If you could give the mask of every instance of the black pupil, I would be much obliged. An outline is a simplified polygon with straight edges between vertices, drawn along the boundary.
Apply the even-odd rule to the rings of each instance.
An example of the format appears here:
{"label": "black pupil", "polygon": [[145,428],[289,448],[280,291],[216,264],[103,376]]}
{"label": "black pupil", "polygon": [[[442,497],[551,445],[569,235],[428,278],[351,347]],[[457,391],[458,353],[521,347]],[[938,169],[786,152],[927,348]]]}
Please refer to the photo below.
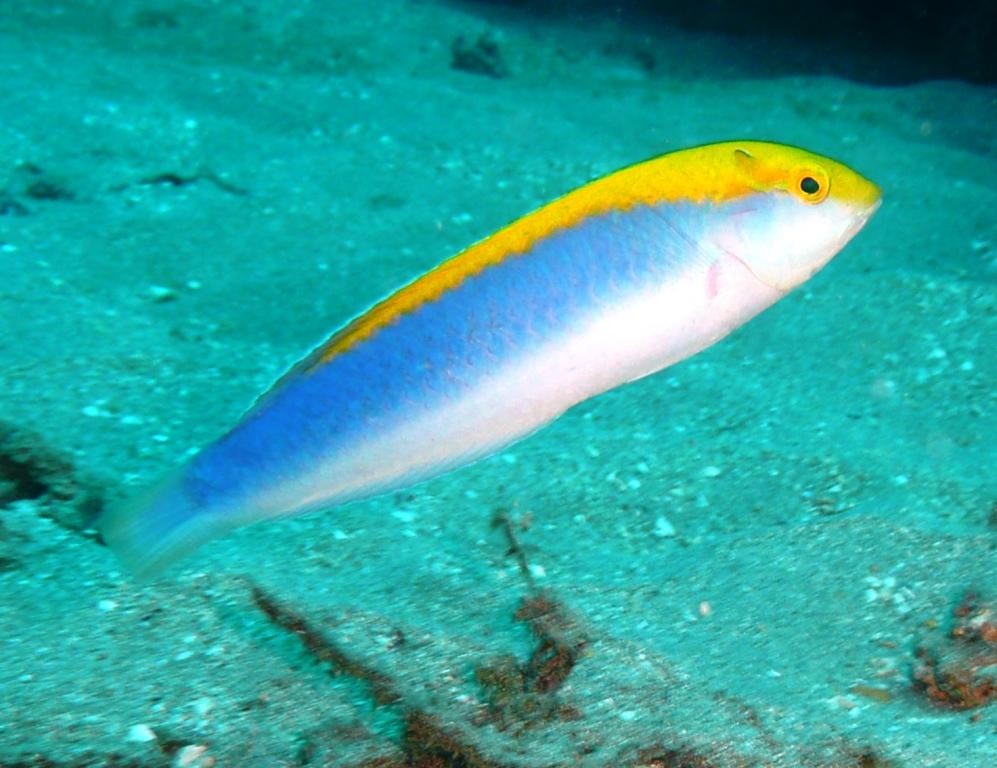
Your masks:
{"label": "black pupil", "polygon": [[813,178],[808,176],[803,178],[800,183],[800,187],[803,192],[809,195],[816,194],[820,189],[819,183]]}

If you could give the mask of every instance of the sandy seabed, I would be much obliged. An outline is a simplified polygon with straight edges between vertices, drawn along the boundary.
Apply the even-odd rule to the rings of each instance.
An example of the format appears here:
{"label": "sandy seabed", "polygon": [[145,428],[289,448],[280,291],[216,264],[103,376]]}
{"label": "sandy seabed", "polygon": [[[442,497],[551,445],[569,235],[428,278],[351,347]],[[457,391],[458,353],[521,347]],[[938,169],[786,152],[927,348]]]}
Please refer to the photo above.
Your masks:
{"label": "sandy seabed", "polygon": [[[946,81],[891,87],[741,68],[730,41],[596,21],[582,26],[428,2],[263,4],[70,2],[55,10],[29,3],[0,17],[0,766],[651,766],[986,767],[997,753],[997,714],[979,703],[996,676],[992,605],[997,598],[997,90]],[[148,483],[231,424],[260,391],[315,341],[399,284],[555,195],[631,161],[696,143],[741,137],[792,142],[843,160],[884,187],[884,207],[850,247],[812,282],[716,347],[672,369],[589,402],[505,453],[411,490],[308,517],[254,526],[207,547],[154,583],[137,584],[80,524],[99,497],[110,501]],[[466,69],[452,67],[455,38],[470,49]]]}

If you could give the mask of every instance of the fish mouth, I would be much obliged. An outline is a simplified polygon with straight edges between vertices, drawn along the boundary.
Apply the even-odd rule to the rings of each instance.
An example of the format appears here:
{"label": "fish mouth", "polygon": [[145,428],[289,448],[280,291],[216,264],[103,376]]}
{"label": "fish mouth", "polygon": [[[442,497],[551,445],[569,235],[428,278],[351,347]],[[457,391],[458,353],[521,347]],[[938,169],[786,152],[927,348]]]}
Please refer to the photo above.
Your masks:
{"label": "fish mouth", "polygon": [[860,216],[864,224],[866,222],[876,213],[883,203],[881,196],[872,203],[866,207],[864,211],[861,212]]}
{"label": "fish mouth", "polygon": [[872,203],[866,206],[855,214],[853,219],[844,230],[839,241],[839,248],[843,248],[867,223],[882,205],[882,198],[878,198]]}

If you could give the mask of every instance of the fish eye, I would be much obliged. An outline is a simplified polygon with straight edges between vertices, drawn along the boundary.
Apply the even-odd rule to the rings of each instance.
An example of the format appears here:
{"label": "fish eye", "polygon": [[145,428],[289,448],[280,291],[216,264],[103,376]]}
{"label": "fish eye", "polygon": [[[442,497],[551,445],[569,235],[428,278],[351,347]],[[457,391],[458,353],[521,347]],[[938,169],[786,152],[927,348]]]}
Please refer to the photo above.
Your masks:
{"label": "fish eye", "polygon": [[814,178],[811,176],[804,176],[800,181],[799,186],[801,191],[808,196],[816,195],[820,191],[821,187],[820,183]]}

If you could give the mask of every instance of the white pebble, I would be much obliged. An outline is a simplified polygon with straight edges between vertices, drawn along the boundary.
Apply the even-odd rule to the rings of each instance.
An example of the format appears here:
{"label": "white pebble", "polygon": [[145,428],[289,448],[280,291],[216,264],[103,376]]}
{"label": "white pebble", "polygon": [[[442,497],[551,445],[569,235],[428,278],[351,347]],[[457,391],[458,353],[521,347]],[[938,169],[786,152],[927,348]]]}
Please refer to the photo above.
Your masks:
{"label": "white pebble", "polygon": [[176,298],[176,292],[172,289],[168,287],[159,285],[152,285],[147,290],[147,295],[150,300],[156,303],[163,303],[171,301]]}
{"label": "white pebble", "polygon": [[113,611],[117,608],[118,604],[116,601],[109,599],[103,599],[98,602],[97,606],[99,610],[107,612]]}
{"label": "white pebble", "polygon": [[849,697],[838,695],[831,698],[828,702],[832,709],[843,710],[847,712],[853,710],[857,706],[855,701]]}
{"label": "white pebble", "polygon": [[127,741],[137,743],[145,743],[155,741],[157,737],[154,731],[147,724],[134,724],[129,730],[127,736]]}
{"label": "white pebble", "polygon": [[703,468],[700,473],[702,477],[709,478],[713,478],[717,477],[722,474],[722,470],[718,467],[713,465],[710,465]]}
{"label": "white pebble", "polygon": [[983,253],[989,251],[992,246],[989,240],[978,238],[970,241],[970,246],[973,251],[977,253]]}
{"label": "white pebble", "polygon": [[655,521],[654,528],[652,532],[656,537],[663,538],[670,538],[676,536],[676,530],[671,522],[665,516],[658,516]]}
{"label": "white pebble", "polygon": [[184,747],[178,751],[175,764],[179,768],[187,768],[195,763],[207,750],[207,746],[198,744],[192,744]]}
{"label": "white pebble", "polygon": [[544,567],[540,565],[534,564],[530,564],[529,569],[532,576],[536,578],[544,578],[546,575],[546,571]]}

